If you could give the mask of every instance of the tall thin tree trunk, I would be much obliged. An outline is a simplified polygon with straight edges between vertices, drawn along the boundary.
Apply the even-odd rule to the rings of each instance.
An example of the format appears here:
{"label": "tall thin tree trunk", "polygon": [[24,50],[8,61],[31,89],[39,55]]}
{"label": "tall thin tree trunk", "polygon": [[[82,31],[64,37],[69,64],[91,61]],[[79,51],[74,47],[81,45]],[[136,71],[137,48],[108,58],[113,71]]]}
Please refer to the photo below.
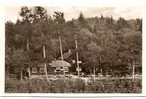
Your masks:
{"label": "tall thin tree trunk", "polygon": [[[46,62],[44,62],[44,69],[46,77],[47,81],[48,79],[48,75]],[[43,55],[44,61],[46,58],[46,56],[45,45],[43,45]]]}
{"label": "tall thin tree trunk", "polygon": [[135,64],[133,60],[132,65],[132,80],[134,83],[135,77]]}
{"label": "tall thin tree trunk", "polygon": [[[78,51],[76,51],[77,64],[77,69],[78,75],[79,77],[80,73],[79,60]],[[78,45],[77,47],[78,43],[77,45],[77,40],[75,39],[76,50],[77,48],[78,50]]]}
{"label": "tall thin tree trunk", "polygon": [[64,60],[63,56],[62,45],[61,36],[59,36],[59,41],[60,47],[61,59],[62,60]]}
{"label": "tall thin tree trunk", "polygon": [[27,46],[27,50],[28,52],[30,48],[29,47],[29,39],[27,39],[27,43],[26,48]]}
{"label": "tall thin tree trunk", "polygon": [[99,60],[100,70],[101,76],[103,73],[103,72],[101,64],[101,57],[100,55]]}
{"label": "tall thin tree trunk", "polygon": [[24,79],[23,78],[23,69],[21,69],[20,72],[20,80]]}
{"label": "tall thin tree trunk", "polygon": [[5,71],[6,70],[5,74],[7,79],[9,79],[9,66],[6,65]]}
{"label": "tall thin tree trunk", "polygon": [[95,80],[95,75],[96,77],[95,71],[96,73],[95,69],[95,65],[93,70],[94,78],[94,82]]}
{"label": "tall thin tree trunk", "polygon": [[[29,39],[27,39],[27,43],[26,48],[27,46],[27,51],[31,50],[30,49],[29,44]],[[29,63],[28,70],[27,69],[28,73],[29,79],[31,75],[30,69],[30,65]]]}
{"label": "tall thin tree trunk", "polygon": [[[64,60],[63,56],[62,45],[61,36],[59,34],[59,40],[60,48],[61,58],[62,62]],[[63,65],[63,70],[64,68],[63,73],[65,77],[65,69]]]}

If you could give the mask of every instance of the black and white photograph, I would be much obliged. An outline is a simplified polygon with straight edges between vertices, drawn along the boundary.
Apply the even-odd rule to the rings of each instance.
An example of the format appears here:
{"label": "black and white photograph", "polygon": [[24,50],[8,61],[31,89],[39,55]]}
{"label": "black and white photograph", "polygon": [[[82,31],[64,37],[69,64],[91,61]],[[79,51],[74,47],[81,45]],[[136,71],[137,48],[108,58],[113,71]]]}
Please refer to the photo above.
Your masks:
{"label": "black and white photograph", "polygon": [[65,7],[33,6],[29,6],[10,6],[6,8],[5,36],[5,93],[142,93],[142,32],[142,13],[140,8],[134,7],[81,7],[77,6]]}

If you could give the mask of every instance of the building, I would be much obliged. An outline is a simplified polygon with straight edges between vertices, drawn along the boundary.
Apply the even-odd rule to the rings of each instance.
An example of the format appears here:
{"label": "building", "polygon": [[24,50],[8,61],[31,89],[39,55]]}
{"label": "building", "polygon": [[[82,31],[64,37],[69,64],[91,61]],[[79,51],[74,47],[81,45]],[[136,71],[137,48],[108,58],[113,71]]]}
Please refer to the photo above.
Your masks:
{"label": "building", "polygon": [[63,60],[55,60],[50,63],[50,64],[52,68],[56,68],[54,70],[55,73],[64,73],[65,71],[65,73],[69,72],[69,67],[71,67],[71,64]]}

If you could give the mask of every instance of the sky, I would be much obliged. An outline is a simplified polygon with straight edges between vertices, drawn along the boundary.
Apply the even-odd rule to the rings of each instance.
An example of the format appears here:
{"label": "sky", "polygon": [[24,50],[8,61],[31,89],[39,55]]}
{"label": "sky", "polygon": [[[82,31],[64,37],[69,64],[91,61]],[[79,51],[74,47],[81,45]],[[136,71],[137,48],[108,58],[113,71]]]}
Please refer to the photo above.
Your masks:
{"label": "sky", "polygon": [[[129,19],[142,18],[142,7],[138,6],[126,7],[81,7],[77,6],[79,7],[74,6],[68,7],[62,7],[56,6],[58,7],[44,7],[47,9],[48,15],[53,15],[54,11],[59,11],[64,12],[64,16],[66,20],[69,20],[78,18],[79,14],[82,12],[84,16],[84,17],[89,18],[89,17],[102,16],[100,15],[107,16],[113,16],[114,19],[118,19],[120,17],[124,17],[125,19]],[[20,18],[19,14],[21,6],[7,6],[5,9],[5,21],[9,21],[16,22],[17,19]]]}

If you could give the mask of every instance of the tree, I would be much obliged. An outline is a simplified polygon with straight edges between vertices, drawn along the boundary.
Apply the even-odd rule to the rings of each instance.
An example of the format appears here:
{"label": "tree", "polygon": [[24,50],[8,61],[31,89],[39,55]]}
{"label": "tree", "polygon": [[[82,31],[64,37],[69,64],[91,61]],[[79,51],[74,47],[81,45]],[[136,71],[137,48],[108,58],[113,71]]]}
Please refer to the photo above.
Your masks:
{"label": "tree", "polygon": [[33,9],[33,19],[34,17],[33,21],[37,23],[38,22],[42,21],[43,22],[48,20],[47,10],[43,7],[39,6],[35,6]]}
{"label": "tree", "polygon": [[100,57],[101,52],[102,50],[101,46],[97,46],[97,44],[95,42],[91,41],[91,42],[87,44],[87,50],[83,49],[86,51],[83,52],[84,56],[84,57],[86,61],[85,63],[89,64],[88,65],[88,69],[89,67],[90,72],[90,74],[92,70],[92,74],[94,69],[99,69],[99,64],[98,60]]}
{"label": "tree", "polygon": [[142,19],[136,19],[136,26],[137,30],[142,32]]}
{"label": "tree", "polygon": [[[55,11],[53,16],[55,24],[57,35],[61,35],[60,34],[62,32],[63,28],[63,27],[65,23],[64,13],[60,12],[57,12]],[[58,33],[59,33],[59,34],[58,34]]]}
{"label": "tree", "polygon": [[15,24],[11,22],[6,22],[5,25],[5,35],[6,39],[5,43],[6,47],[8,47],[12,48],[14,44],[15,30]]}
{"label": "tree", "polygon": [[89,28],[87,22],[84,17],[83,13],[81,12],[78,18],[79,24],[82,29],[82,27]]}
{"label": "tree", "polygon": [[33,20],[33,15],[31,9],[30,10],[27,6],[23,6],[25,7],[22,7],[20,13],[19,13],[22,18],[22,22],[26,23],[24,22],[28,23],[31,23]]}
{"label": "tree", "polygon": [[56,24],[64,24],[65,23],[64,14],[65,13],[60,12],[56,12],[55,10],[53,17],[54,15],[54,20]]}
{"label": "tree", "polygon": [[78,18],[79,22],[82,22],[80,23],[85,22],[85,19],[83,13],[80,13],[79,17]]}
{"label": "tree", "polygon": [[[55,10],[53,17],[54,17],[55,27],[56,31],[55,29],[55,33],[57,36],[57,38],[59,38],[58,40],[64,40],[62,39],[61,38],[62,37],[64,33],[63,32],[64,26],[65,24],[64,13],[60,12],[56,12]],[[60,44],[65,45],[63,42],[63,41],[60,42],[62,43]],[[61,47],[60,47],[61,49],[63,48]],[[62,53],[62,52],[61,51],[61,53]]]}
{"label": "tree", "polygon": [[114,21],[112,16],[110,17],[106,17],[105,21],[106,19],[106,27],[108,27],[108,29],[113,29],[114,27]]}
{"label": "tree", "polygon": [[124,27],[128,28],[129,26],[127,22],[124,18],[120,17],[117,21],[116,28],[116,30],[118,30],[122,28],[126,28]]}

